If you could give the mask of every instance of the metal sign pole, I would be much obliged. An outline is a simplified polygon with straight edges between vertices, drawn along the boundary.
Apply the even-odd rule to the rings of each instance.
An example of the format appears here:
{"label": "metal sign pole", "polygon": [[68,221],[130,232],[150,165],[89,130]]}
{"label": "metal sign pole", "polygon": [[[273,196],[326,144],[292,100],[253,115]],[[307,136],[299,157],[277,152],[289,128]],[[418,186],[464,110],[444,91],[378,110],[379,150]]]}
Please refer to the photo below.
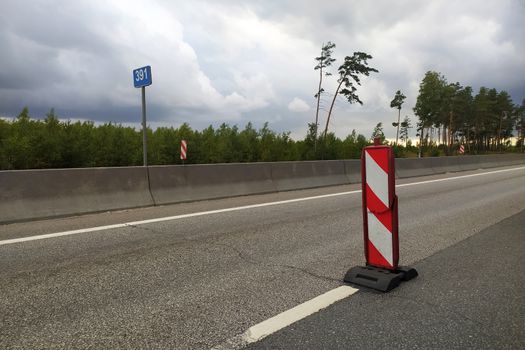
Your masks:
{"label": "metal sign pole", "polygon": [[152,84],[151,68],[150,66],[146,66],[133,70],[133,79],[135,88],[141,88],[142,100],[142,117],[143,139],[143,166],[148,167],[147,156],[147,134],[146,111],[146,106],[145,87]]}
{"label": "metal sign pole", "polygon": [[142,86],[141,91],[142,89],[142,116],[143,136],[143,165],[146,166],[148,165],[147,158],[147,143],[146,112],[146,105],[145,90],[145,86]]}

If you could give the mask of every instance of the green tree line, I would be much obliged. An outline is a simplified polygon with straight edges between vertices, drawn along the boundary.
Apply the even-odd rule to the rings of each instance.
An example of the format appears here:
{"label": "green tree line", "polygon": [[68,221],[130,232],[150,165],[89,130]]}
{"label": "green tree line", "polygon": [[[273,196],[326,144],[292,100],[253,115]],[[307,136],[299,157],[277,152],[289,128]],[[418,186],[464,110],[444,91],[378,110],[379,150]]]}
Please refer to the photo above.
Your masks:
{"label": "green tree line", "polygon": [[425,74],[420,86],[414,112],[419,119],[418,134],[422,147],[431,146],[432,142],[446,145],[445,150],[450,153],[461,144],[465,144],[468,152],[477,153],[491,151],[502,151],[509,148],[511,136],[518,136],[518,145],[522,150],[524,135],[524,125],[525,99],[520,106],[514,104],[509,94],[505,91],[498,91],[494,88],[481,87],[475,95],[471,86],[462,86],[459,82],[453,83],[448,83],[445,77],[438,72],[430,71]]}
{"label": "green tree line", "polygon": [[[112,123],[97,125],[90,121],[61,121],[52,109],[43,120],[30,117],[28,108],[24,108],[20,114],[12,120],[0,119],[0,170],[23,169],[120,166],[142,166],[142,131],[135,128]],[[200,131],[192,129],[187,123],[177,128],[171,127],[160,127],[155,130],[147,129],[148,145],[148,161],[150,165],[181,164],[180,155],[180,144],[183,139],[188,143],[188,154],[186,164],[275,161],[289,161],[323,159],[337,159],[358,158],[363,147],[369,144],[366,137],[355,132],[344,139],[337,138],[332,132],[328,134],[325,143],[315,151],[315,126],[311,123],[309,132],[303,140],[296,141],[291,138],[289,132],[279,133],[270,130],[267,123],[261,129],[256,129],[249,122],[241,131],[238,127],[223,124],[216,128],[210,126]]]}
{"label": "green tree line", "polygon": [[[472,87],[449,82],[440,73],[429,71],[425,75],[421,83],[414,111],[419,120],[416,126],[419,142],[414,146],[410,139],[408,131],[414,127],[407,115],[401,122],[401,110],[405,96],[398,90],[389,107],[397,109],[396,122],[391,123],[396,129],[396,141],[392,143],[397,157],[456,155],[460,144],[466,145],[466,153],[481,153],[523,150],[525,129],[525,100],[519,105],[514,105],[508,92],[481,87],[475,96]],[[381,122],[377,124],[369,139],[355,131],[343,139],[337,137],[326,128],[320,141],[318,137],[318,124],[319,114],[317,109],[316,114],[317,123],[308,123],[308,131],[303,140],[292,140],[289,132],[277,133],[271,130],[267,123],[258,130],[250,122],[242,129],[235,125],[222,124],[217,128],[210,126],[200,131],[192,129],[187,123],[177,127],[160,127],[154,130],[147,128],[149,165],[180,164],[180,141],[186,139],[188,146],[187,164],[276,161],[290,161],[342,159],[359,158],[363,147],[367,146],[374,137],[378,137],[387,145]],[[142,131],[132,127],[111,123],[96,125],[92,121],[76,122],[60,120],[52,108],[43,120],[31,118],[28,108],[24,108],[18,116],[12,120],[0,119],[0,170],[23,169],[118,166],[142,166]],[[327,68],[332,61],[330,51],[335,45],[331,44],[322,56],[322,68]],[[510,145],[511,136],[517,136],[518,140],[516,147]],[[355,100],[355,86],[349,90]],[[363,65],[365,73],[374,70]],[[320,69],[320,77],[328,74]],[[340,86],[346,81],[343,73]],[[324,90],[320,87],[316,99]]]}

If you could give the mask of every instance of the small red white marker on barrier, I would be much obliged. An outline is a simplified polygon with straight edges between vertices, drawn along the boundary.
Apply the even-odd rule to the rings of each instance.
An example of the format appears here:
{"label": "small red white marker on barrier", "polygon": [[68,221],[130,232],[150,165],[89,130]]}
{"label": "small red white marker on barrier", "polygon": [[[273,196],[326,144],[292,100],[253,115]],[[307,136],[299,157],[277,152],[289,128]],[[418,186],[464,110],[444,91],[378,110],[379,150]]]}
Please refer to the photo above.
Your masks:
{"label": "small red white marker on barrier", "polygon": [[460,145],[459,150],[459,154],[464,154],[465,151],[464,146],[465,145]]}
{"label": "small red white marker on barrier", "polygon": [[182,160],[186,160],[187,158],[187,144],[186,140],[181,140],[180,155],[180,159]]}
{"label": "small red white marker on barrier", "polygon": [[409,280],[417,276],[416,269],[398,266],[399,254],[398,225],[398,214],[397,197],[395,193],[395,163],[392,147],[379,145],[378,140],[374,140],[375,145],[363,148],[361,161],[364,241],[366,267],[357,266],[349,270],[346,274],[344,280],[346,282],[360,285],[386,292],[396,287],[403,281]]}

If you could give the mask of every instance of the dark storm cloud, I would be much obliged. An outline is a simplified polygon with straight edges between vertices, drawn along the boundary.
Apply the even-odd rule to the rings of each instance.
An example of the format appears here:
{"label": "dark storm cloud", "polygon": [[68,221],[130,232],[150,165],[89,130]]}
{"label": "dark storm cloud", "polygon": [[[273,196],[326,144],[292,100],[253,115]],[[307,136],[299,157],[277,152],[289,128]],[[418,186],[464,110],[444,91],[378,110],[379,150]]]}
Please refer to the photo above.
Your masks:
{"label": "dark storm cloud", "polygon": [[9,1],[2,8],[0,27],[0,47],[2,47],[2,69],[0,73],[0,87],[4,89],[14,89],[37,88],[50,83],[59,83],[73,78],[61,67],[60,56],[60,50],[73,50],[95,54],[112,54],[112,50],[99,35],[92,30],[93,21],[90,21],[84,12],[82,4],[74,2],[46,1],[33,1],[29,3],[21,1]]}
{"label": "dark storm cloud", "polygon": [[[321,44],[329,40],[336,42],[336,66],[345,56],[359,50],[373,54],[371,64],[381,72],[365,80],[359,90],[365,106],[351,106],[343,101],[336,102],[336,113],[331,127],[342,137],[355,128],[367,136],[377,121],[389,125],[393,115],[388,103],[399,88],[408,96],[402,114],[410,114],[417,95],[418,85],[427,69],[439,71],[451,82],[458,81],[475,89],[485,86],[509,91],[517,104],[525,97],[525,86],[522,78],[525,74],[524,32],[525,4],[518,0],[490,1],[383,1],[365,2],[337,0],[326,3],[315,1],[156,1],[82,1],[37,0],[29,2],[6,0],[0,13],[0,44],[2,48],[0,76],[0,115],[15,116],[26,104],[34,116],[42,116],[53,106],[61,117],[135,124],[140,113],[140,93],[131,86],[131,69],[150,63],[153,68],[153,85],[148,88],[148,119],[155,125],[178,125],[184,121],[197,128],[224,122],[244,126],[249,120],[260,126],[267,120],[273,129],[280,131],[291,130],[295,136],[305,135],[307,123],[312,121],[316,80],[314,57],[318,55]],[[334,91],[335,82],[326,79],[326,92]],[[394,131],[386,128],[387,137]],[[331,102],[327,93],[325,104]]]}

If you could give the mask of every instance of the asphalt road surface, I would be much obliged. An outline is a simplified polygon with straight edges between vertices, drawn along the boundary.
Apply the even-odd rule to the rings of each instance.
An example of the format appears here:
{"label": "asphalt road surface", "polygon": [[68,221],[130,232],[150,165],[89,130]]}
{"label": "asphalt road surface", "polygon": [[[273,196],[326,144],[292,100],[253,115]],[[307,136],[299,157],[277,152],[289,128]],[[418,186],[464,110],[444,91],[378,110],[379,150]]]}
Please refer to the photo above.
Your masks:
{"label": "asphalt road surface", "polygon": [[525,263],[523,259],[525,250],[525,236],[523,226],[525,222],[525,211],[515,215],[451,247],[445,249],[415,264],[415,268],[421,273],[420,277],[386,294],[364,290],[252,345],[248,349],[449,349],[525,349]]}
{"label": "asphalt road surface", "polygon": [[[352,266],[363,264],[361,201],[358,184],[318,189],[202,202],[0,226],[0,348],[82,348],[207,349],[227,344],[253,326],[341,286],[344,273]],[[347,348],[356,341],[356,348],[377,347],[430,347],[523,348],[525,327],[523,281],[523,244],[525,220],[525,168],[510,167],[403,180],[398,182],[401,264],[417,266],[422,276],[385,295],[362,290],[248,347],[259,348]],[[395,320],[402,322],[404,332],[397,336],[421,337],[429,342],[403,342],[393,338]],[[487,342],[488,334],[500,334],[493,343]],[[502,239],[495,238],[502,226]]]}

